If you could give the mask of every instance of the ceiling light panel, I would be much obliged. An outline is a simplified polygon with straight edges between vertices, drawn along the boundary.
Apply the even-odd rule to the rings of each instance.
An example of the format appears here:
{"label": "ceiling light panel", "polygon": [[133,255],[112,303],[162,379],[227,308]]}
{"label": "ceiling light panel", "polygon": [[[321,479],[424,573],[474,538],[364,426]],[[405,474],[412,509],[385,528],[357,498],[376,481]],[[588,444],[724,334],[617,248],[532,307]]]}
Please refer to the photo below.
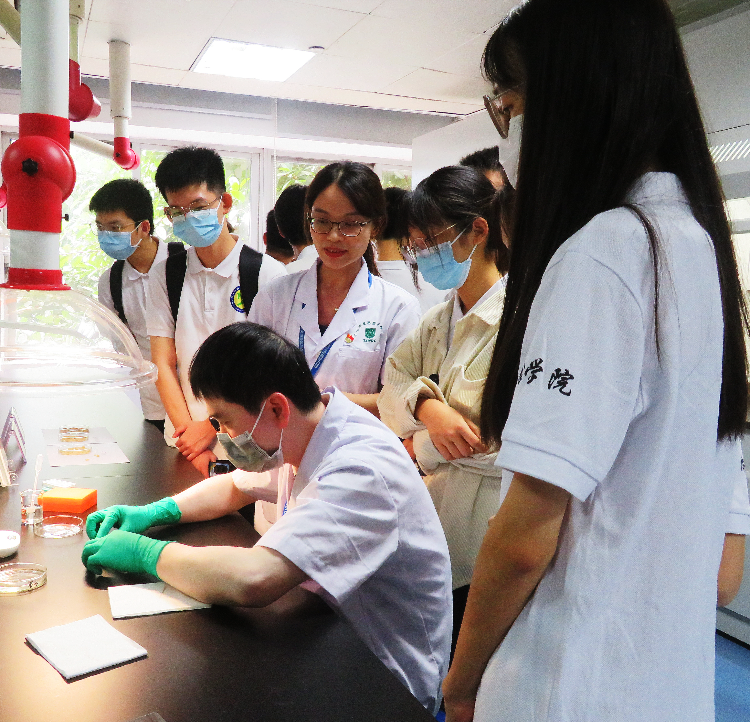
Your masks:
{"label": "ceiling light panel", "polygon": [[211,38],[191,69],[194,72],[199,73],[282,82],[291,76],[314,56],[314,52],[278,48],[215,38]]}

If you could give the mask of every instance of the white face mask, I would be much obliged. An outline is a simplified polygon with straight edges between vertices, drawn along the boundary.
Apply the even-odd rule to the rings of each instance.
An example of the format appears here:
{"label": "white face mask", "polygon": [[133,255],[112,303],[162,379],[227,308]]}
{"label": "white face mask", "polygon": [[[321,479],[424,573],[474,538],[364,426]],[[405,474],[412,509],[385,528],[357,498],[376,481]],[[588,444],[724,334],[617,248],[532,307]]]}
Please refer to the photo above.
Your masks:
{"label": "white face mask", "polygon": [[224,448],[229,458],[237,468],[251,472],[264,472],[282,466],[284,463],[281,445],[283,437],[283,428],[280,436],[278,449],[271,455],[260,447],[252,436],[265,407],[265,401],[252,429],[232,438],[226,433],[218,433],[217,438]]}
{"label": "white face mask", "polygon": [[521,139],[523,124],[523,115],[519,114],[510,119],[507,142],[508,148],[504,155],[504,159],[502,163],[510,184],[515,188],[517,187],[519,159],[520,157]]}

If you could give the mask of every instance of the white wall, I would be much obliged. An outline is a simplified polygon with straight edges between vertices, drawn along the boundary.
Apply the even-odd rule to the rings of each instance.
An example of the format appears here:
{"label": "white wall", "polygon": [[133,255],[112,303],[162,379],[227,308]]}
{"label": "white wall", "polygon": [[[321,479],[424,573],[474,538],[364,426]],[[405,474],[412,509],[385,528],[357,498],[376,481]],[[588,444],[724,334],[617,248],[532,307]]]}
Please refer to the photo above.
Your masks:
{"label": "white wall", "polygon": [[[711,146],[750,139],[750,3],[740,9],[717,15],[713,23],[706,20],[683,29],[683,39],[697,94],[705,117]],[[487,113],[482,111],[445,127],[432,131],[413,140],[413,182],[415,184],[441,166],[457,163],[462,156],[470,152],[495,144],[500,145],[501,161],[503,154],[503,144]],[[728,196],[750,195],[750,154],[744,158],[739,158],[719,163],[719,171],[725,179],[725,188]],[[746,192],[741,190],[748,184]]]}
{"label": "white wall", "polygon": [[472,152],[503,142],[486,111],[480,111],[442,128],[417,137],[412,142],[412,181],[413,187],[434,171],[444,166],[457,164],[462,157]]}

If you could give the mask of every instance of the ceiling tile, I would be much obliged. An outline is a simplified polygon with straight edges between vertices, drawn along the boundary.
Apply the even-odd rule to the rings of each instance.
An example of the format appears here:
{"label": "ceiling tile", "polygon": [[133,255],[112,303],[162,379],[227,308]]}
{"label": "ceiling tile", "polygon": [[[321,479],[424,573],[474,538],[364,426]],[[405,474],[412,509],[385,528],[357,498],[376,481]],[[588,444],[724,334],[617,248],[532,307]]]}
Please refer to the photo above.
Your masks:
{"label": "ceiling tile", "polygon": [[452,73],[472,77],[481,78],[481,58],[490,36],[490,33],[476,36],[462,45],[453,49],[441,56],[433,59],[422,66],[434,70]]}
{"label": "ceiling tile", "polygon": [[414,71],[417,68],[379,58],[377,62],[333,56],[325,53],[316,56],[288,79],[289,83],[305,85],[340,88],[350,90],[377,91]]}
{"label": "ceiling tile", "polygon": [[285,0],[238,0],[213,33],[217,37],[278,47],[306,50],[314,44],[326,48],[367,16],[363,13],[327,8]]}
{"label": "ceiling tile", "polygon": [[[132,63],[131,68],[131,78],[133,82],[140,82],[158,85],[179,85],[187,71],[152,66],[148,66]],[[99,58],[93,58],[81,57],[81,67],[83,75],[97,76],[107,78],[109,74],[108,60]]]}
{"label": "ceiling tile", "polygon": [[458,101],[464,103],[472,104],[479,108],[483,106],[482,96],[491,90],[489,84],[479,78],[464,76],[424,69],[418,69],[409,75],[397,81],[385,88],[384,92],[426,99],[437,99]]}
{"label": "ceiling tile", "polygon": [[[437,17],[445,18],[453,27],[475,34],[481,33],[497,25],[517,3],[519,0],[474,0],[458,3],[453,0],[385,0],[373,11],[373,15],[388,18],[409,26],[414,33],[419,33],[425,22],[431,22]],[[432,36],[433,42],[440,43],[442,39],[438,36]]]}
{"label": "ceiling tile", "polygon": [[363,13],[370,13],[381,4],[382,0],[298,0],[298,2],[315,6],[320,7],[339,9]]}
{"label": "ceiling tile", "polygon": [[472,39],[474,34],[458,28],[451,17],[439,16],[427,18],[418,26],[371,15],[366,17],[341,38],[327,49],[333,55],[352,58],[370,59],[374,63],[386,48],[403,63],[419,67]]}

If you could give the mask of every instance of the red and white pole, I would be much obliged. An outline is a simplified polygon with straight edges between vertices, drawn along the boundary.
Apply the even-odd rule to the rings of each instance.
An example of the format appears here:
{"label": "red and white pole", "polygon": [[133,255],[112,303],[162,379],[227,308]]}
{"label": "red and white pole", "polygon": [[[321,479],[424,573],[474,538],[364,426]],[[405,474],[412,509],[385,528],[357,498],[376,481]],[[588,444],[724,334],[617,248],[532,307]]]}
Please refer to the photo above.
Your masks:
{"label": "red and white pole", "polygon": [[59,265],[59,252],[63,202],[72,192],[75,182],[75,168],[69,152],[70,123],[68,119],[69,57],[69,0],[34,0],[23,4],[21,30],[22,67],[21,88],[21,113],[19,117],[19,139],[8,148],[2,160],[1,168],[7,195],[11,257],[6,288],[53,290],[66,290]]}
{"label": "red and white pole", "polygon": [[114,161],[123,168],[127,170],[136,168],[139,164],[139,159],[137,155],[132,149],[129,134],[128,124],[131,116],[131,86],[130,47],[129,43],[119,40],[109,40],[110,104],[110,111],[114,124]]}

